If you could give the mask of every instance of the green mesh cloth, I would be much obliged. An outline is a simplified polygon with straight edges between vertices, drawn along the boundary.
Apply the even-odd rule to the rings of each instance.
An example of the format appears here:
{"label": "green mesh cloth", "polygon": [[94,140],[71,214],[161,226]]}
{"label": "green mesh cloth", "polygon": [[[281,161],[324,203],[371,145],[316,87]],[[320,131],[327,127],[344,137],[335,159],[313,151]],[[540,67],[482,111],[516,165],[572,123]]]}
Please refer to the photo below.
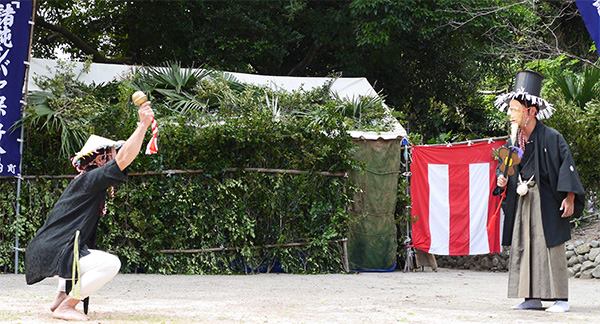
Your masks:
{"label": "green mesh cloth", "polygon": [[359,189],[349,210],[353,217],[348,236],[348,249],[350,268],[356,270],[392,270],[396,260],[397,240],[396,227],[394,216],[397,198],[397,190],[401,153],[401,140],[355,140],[354,142],[357,147],[355,158],[365,164],[365,170],[351,172],[350,179]]}

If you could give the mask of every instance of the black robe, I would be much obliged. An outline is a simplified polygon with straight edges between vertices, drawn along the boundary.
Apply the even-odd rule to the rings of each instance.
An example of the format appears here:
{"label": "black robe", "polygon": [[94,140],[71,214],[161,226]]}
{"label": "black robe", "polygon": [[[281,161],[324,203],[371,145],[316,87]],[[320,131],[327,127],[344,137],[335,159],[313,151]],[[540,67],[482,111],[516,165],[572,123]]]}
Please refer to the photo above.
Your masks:
{"label": "black robe", "polygon": [[[579,178],[568,144],[558,131],[538,121],[530,137],[534,152],[530,152],[533,160],[534,180],[538,186],[540,192],[542,221],[545,239],[548,247],[552,247],[564,243],[570,239],[570,223],[571,217],[562,219],[560,207],[563,199],[567,196],[567,192],[573,192],[575,196],[574,217],[581,215],[585,204],[584,189]],[[518,199],[516,189],[518,182],[518,173],[522,170],[518,164],[515,174],[508,179],[506,199],[501,203],[505,215],[502,245],[509,246],[511,245],[515,215]]]}
{"label": "black robe", "polygon": [[58,276],[69,279],[72,275],[72,268],[74,249],[74,240],[76,231],[80,230],[79,243],[79,256],[82,257],[89,254],[88,247],[92,247],[95,239],[98,222],[105,202],[107,188],[119,184],[126,180],[126,172],[120,170],[116,162],[112,160],[103,166],[87,172],[71,181],[49,214],[45,223],[38,231],[27,247],[25,258],[26,276],[27,284],[34,284],[48,277]]}

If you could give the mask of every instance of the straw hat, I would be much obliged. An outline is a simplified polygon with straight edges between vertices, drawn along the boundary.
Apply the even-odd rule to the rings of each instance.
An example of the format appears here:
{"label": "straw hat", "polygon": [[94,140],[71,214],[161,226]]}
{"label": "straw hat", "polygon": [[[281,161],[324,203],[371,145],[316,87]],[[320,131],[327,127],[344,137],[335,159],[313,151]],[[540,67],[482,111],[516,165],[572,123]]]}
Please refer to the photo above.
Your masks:
{"label": "straw hat", "polygon": [[80,169],[82,165],[84,165],[88,163],[96,157],[103,150],[114,147],[115,149],[119,149],[123,145],[124,141],[115,141],[99,136],[95,135],[91,135],[88,139],[83,147],[72,159],[72,164],[76,169]]}

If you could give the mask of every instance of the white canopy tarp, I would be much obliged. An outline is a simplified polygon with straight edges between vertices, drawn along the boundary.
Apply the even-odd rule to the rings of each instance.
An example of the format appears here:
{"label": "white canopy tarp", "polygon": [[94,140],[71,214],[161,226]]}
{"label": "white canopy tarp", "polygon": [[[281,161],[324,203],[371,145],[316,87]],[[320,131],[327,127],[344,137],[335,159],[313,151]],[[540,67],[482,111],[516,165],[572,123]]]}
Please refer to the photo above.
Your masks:
{"label": "white canopy tarp", "polygon": [[[277,90],[293,91],[298,90],[309,90],[319,87],[332,80],[331,78],[321,77],[301,77],[260,75],[241,73],[225,72],[235,77],[239,82],[268,87]],[[84,72],[84,62],[68,62],[74,65],[73,71],[78,76],[78,80],[86,84],[102,84],[123,78],[132,72],[136,67],[127,65],[92,63],[88,72]],[[376,92],[366,78],[336,78],[332,84],[331,91],[335,93],[341,98],[351,100],[360,96],[378,96]],[[31,58],[28,85],[29,91],[41,90],[34,80],[38,76],[46,76],[50,77],[56,72],[58,65],[58,60]],[[404,128],[396,120],[394,132],[375,132],[351,131],[350,135],[354,138],[375,139],[393,139],[406,136],[407,134]]]}

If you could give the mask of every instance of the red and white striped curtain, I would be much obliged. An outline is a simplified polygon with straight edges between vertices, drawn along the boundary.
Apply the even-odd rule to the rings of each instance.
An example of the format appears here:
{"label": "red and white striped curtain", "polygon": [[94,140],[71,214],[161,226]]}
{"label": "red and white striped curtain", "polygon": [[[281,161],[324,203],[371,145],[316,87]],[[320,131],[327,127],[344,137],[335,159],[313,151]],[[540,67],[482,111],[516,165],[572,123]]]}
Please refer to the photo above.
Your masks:
{"label": "red and white striped curtain", "polygon": [[498,162],[493,159],[492,151],[505,144],[505,141],[485,142],[447,146],[416,146],[412,147],[411,182],[410,186],[412,204],[411,215],[413,220],[412,229],[413,246],[420,250],[439,255],[472,255],[492,253],[500,253],[501,247],[502,215],[494,215],[500,201],[499,197],[491,195],[496,183],[495,170]]}

